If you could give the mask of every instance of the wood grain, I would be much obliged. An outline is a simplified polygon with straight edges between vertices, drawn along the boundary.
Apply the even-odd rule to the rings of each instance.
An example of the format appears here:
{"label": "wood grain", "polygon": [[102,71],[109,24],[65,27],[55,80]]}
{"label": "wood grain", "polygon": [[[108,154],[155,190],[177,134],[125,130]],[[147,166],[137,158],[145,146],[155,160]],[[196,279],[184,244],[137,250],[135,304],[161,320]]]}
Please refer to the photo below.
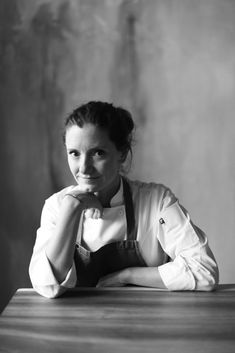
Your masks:
{"label": "wood grain", "polygon": [[109,290],[101,289],[84,289],[70,292],[62,297],[55,299],[47,299],[40,296],[31,290],[17,292],[3,313],[0,319],[0,352],[53,352],[144,352],[214,352],[226,353],[235,351],[235,290],[207,293],[173,292],[126,288]]}

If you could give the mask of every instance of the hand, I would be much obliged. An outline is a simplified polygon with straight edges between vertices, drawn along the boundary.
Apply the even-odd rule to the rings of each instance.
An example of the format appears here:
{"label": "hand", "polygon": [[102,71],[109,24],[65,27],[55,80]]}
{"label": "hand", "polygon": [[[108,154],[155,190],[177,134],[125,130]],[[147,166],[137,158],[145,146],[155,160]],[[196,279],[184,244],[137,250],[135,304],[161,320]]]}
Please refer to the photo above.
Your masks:
{"label": "hand", "polygon": [[120,287],[124,286],[128,284],[127,275],[128,277],[128,269],[123,269],[125,270],[118,271],[107,275],[101,278],[96,286],[97,288],[102,287]]}
{"label": "hand", "polygon": [[76,187],[71,191],[66,194],[66,195],[77,199],[80,203],[81,208],[86,211],[86,217],[90,218],[97,219],[102,217],[103,209],[103,208],[99,200],[93,193],[87,192],[82,192]]}

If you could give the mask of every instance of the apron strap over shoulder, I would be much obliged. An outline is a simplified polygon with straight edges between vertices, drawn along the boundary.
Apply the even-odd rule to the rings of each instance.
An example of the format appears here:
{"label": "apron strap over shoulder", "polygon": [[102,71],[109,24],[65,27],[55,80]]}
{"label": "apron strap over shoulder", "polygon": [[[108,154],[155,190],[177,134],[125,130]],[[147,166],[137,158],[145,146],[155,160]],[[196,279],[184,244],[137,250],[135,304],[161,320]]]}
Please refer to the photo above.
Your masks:
{"label": "apron strap over shoulder", "polygon": [[127,225],[127,240],[136,240],[137,235],[136,228],[135,220],[134,209],[133,203],[132,194],[129,183],[127,181],[124,177],[122,177],[123,185],[123,190],[125,206],[126,215]]}

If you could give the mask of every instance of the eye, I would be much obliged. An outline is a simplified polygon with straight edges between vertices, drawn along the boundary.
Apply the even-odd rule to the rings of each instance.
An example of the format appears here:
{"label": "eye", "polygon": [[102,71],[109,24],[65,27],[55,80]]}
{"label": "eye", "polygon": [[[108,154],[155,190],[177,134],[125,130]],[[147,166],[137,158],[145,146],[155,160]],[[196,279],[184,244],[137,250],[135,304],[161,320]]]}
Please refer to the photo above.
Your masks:
{"label": "eye", "polygon": [[74,158],[75,158],[79,157],[80,153],[76,150],[69,150],[68,153],[68,155]]}
{"label": "eye", "polygon": [[98,149],[94,151],[94,155],[99,158],[101,158],[105,156],[106,152],[105,151],[101,149]]}

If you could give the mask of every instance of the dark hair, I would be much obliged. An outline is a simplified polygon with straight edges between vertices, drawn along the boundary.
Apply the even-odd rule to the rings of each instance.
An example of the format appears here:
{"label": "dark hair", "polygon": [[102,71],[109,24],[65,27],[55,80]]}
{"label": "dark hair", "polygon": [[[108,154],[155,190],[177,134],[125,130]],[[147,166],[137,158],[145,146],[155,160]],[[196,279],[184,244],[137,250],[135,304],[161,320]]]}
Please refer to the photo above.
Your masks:
{"label": "dark hair", "polygon": [[87,103],[82,105],[77,108],[69,115],[65,121],[65,130],[63,138],[65,143],[66,131],[69,126],[76,125],[80,127],[87,123],[90,123],[107,131],[110,139],[115,145],[117,149],[122,152],[124,162],[129,151],[132,156],[132,147],[131,149],[133,139],[132,132],[134,128],[134,123],[131,114],[126,110],[120,107],[114,107],[113,104],[99,101],[91,101]]}

